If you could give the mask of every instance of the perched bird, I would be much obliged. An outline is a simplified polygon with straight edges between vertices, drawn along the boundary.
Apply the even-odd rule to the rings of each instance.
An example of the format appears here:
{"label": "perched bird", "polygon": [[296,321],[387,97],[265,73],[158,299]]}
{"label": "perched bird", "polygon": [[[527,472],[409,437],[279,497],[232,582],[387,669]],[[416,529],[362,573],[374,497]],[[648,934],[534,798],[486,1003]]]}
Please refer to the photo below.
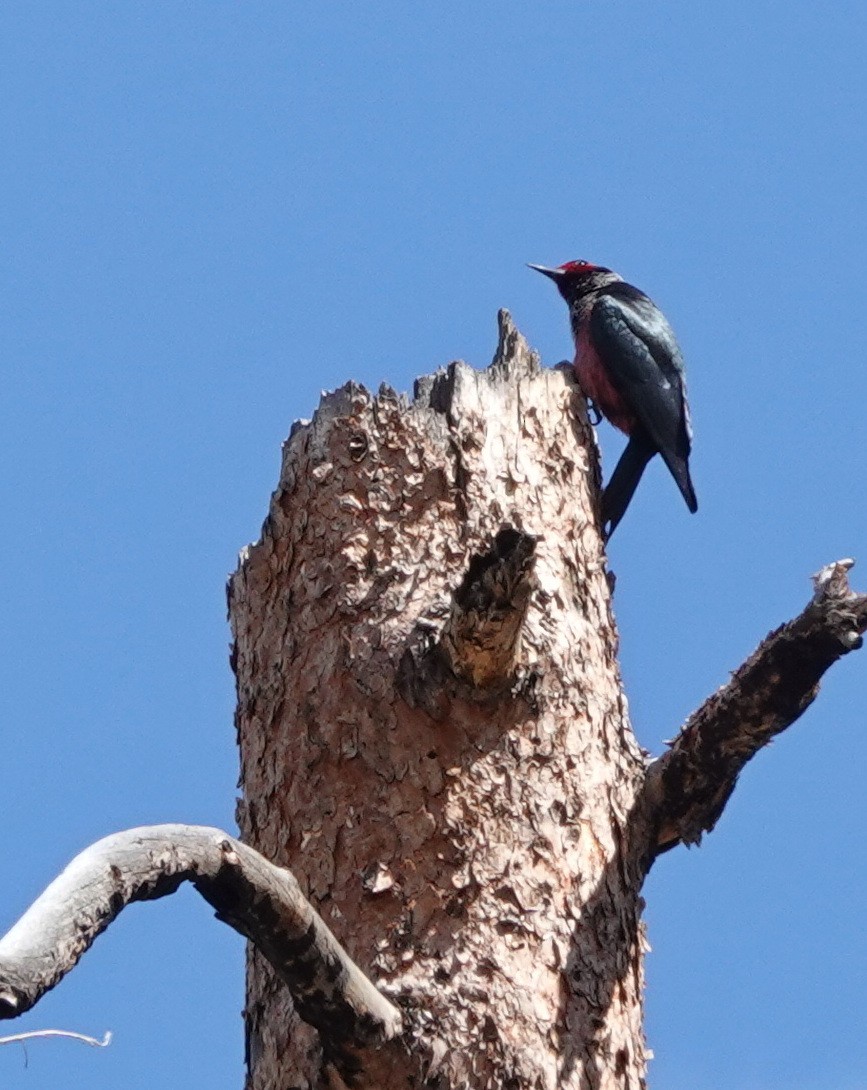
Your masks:
{"label": "perched bird", "polygon": [[610,270],[579,259],[554,268],[537,265],[528,266],[552,279],[569,307],[571,327],[576,350],[574,371],[584,393],[607,419],[630,438],[603,494],[601,519],[608,538],[622,518],[650,458],[660,452],[692,513],[698,509],[688,465],[692,435],[685,388],[683,359],[672,328],[658,307],[643,293]]}

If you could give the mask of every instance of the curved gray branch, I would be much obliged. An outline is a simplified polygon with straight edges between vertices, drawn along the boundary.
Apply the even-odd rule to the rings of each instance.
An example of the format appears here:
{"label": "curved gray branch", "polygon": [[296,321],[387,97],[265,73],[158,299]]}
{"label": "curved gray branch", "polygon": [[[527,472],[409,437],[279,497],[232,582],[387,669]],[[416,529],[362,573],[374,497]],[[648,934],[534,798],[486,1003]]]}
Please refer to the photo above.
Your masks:
{"label": "curved gray branch", "polygon": [[711,831],[720,817],[745,764],[777,734],[789,727],[815,699],[822,676],[840,657],[862,646],[862,634],[867,628],[867,596],[851,592],[846,575],[854,561],[844,560],[826,566],[814,577],[815,595],[799,616],[770,633],[732,677],[691,716],[667,752],[648,768],[644,800],[650,825],[655,831],[656,853],[680,843],[697,843],[704,832]]}
{"label": "curved gray branch", "polygon": [[0,1019],[14,1018],[29,1009],[73,967],[95,939],[129,902],[159,898],[175,892],[182,882],[189,880],[216,911],[216,916],[252,941],[288,986],[300,1016],[319,1031],[325,1051],[342,1074],[353,1077],[365,1066],[366,1056],[403,1032],[403,1017],[358,968],[304,896],[291,873],[268,862],[263,856],[216,828],[173,824],[137,828],[106,837],[79,854],[0,941]]}

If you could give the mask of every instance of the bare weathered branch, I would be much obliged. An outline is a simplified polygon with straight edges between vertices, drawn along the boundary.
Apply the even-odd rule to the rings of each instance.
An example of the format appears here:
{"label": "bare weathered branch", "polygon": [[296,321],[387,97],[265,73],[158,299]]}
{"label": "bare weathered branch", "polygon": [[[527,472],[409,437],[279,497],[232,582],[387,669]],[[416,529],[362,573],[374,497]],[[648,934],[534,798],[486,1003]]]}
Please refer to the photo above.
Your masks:
{"label": "bare weathered branch", "polygon": [[829,565],[814,576],[815,596],[799,616],[769,634],[744,664],[691,716],[667,752],[649,766],[644,799],[650,808],[651,826],[657,830],[656,847],[660,851],[679,843],[697,843],[704,832],[711,831],[720,817],[745,763],[777,734],[789,727],[815,699],[823,673],[839,658],[862,645],[862,634],[867,628],[867,596],[851,592],[846,574],[854,561],[843,560]]}
{"label": "bare weathered branch", "polygon": [[183,881],[190,881],[216,911],[216,916],[253,941],[289,988],[300,1016],[319,1031],[324,1049],[340,1072],[352,1078],[379,1047],[403,1032],[403,1017],[353,962],[302,893],[291,873],[270,863],[257,852],[216,828],[174,824],[136,828],[104,838],[77,856],[0,941],[0,1019],[14,1018],[32,1007],[46,991],[55,986],[128,903],[171,895]]}

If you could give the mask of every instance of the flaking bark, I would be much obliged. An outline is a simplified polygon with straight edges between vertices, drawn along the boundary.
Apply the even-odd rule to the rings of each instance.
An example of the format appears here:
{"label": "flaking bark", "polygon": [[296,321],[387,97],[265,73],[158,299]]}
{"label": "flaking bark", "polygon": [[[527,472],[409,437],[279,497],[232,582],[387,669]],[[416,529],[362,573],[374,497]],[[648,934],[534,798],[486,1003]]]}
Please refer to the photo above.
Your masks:
{"label": "flaking bark", "polygon": [[[627,722],[598,523],[598,467],[583,398],[567,370],[544,370],[504,314],[496,362],[482,373],[460,363],[419,384],[412,404],[385,390],[375,398],[354,384],[325,397],[312,422],[296,428],[285,446],[281,476],[260,541],[246,551],[230,587],[244,797],[238,808],[243,836],[272,859],[296,869],[308,895],[371,979],[427,1034],[440,1057],[433,1086],[624,1090],[642,1085],[645,1057],[642,1021],[641,847],[630,841],[630,817],[644,779],[644,759]],[[294,1019],[288,997],[254,951],[249,962],[247,1019],[251,1090],[317,1086],[326,1070],[315,1039]],[[468,681],[465,653],[425,656],[450,640],[481,569],[514,530],[527,553],[498,587],[511,589],[518,623],[494,685]],[[423,683],[408,663],[440,665]]]}

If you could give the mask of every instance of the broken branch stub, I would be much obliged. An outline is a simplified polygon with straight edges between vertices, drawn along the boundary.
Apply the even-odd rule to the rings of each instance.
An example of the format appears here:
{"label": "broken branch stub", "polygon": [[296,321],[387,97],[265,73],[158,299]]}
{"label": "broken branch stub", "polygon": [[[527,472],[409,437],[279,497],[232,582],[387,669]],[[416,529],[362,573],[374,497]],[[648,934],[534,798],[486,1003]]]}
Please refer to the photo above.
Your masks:
{"label": "broken branch stub", "polygon": [[497,533],[489,550],[473,555],[461,582],[451,597],[450,609],[438,633],[430,617],[419,624],[399,666],[397,680],[398,689],[411,706],[423,707],[438,720],[442,718],[453,696],[476,701],[492,699],[517,685],[520,651],[520,636],[536,581],[534,575],[535,554],[538,537],[506,526]]}
{"label": "broken branch stub", "polygon": [[533,567],[537,537],[508,527],[497,533],[491,551],[473,556],[463,581],[453,595],[452,609],[441,638],[442,647],[453,673],[479,689],[487,689],[510,681],[513,675],[520,644],[520,633],[534,585]]}

